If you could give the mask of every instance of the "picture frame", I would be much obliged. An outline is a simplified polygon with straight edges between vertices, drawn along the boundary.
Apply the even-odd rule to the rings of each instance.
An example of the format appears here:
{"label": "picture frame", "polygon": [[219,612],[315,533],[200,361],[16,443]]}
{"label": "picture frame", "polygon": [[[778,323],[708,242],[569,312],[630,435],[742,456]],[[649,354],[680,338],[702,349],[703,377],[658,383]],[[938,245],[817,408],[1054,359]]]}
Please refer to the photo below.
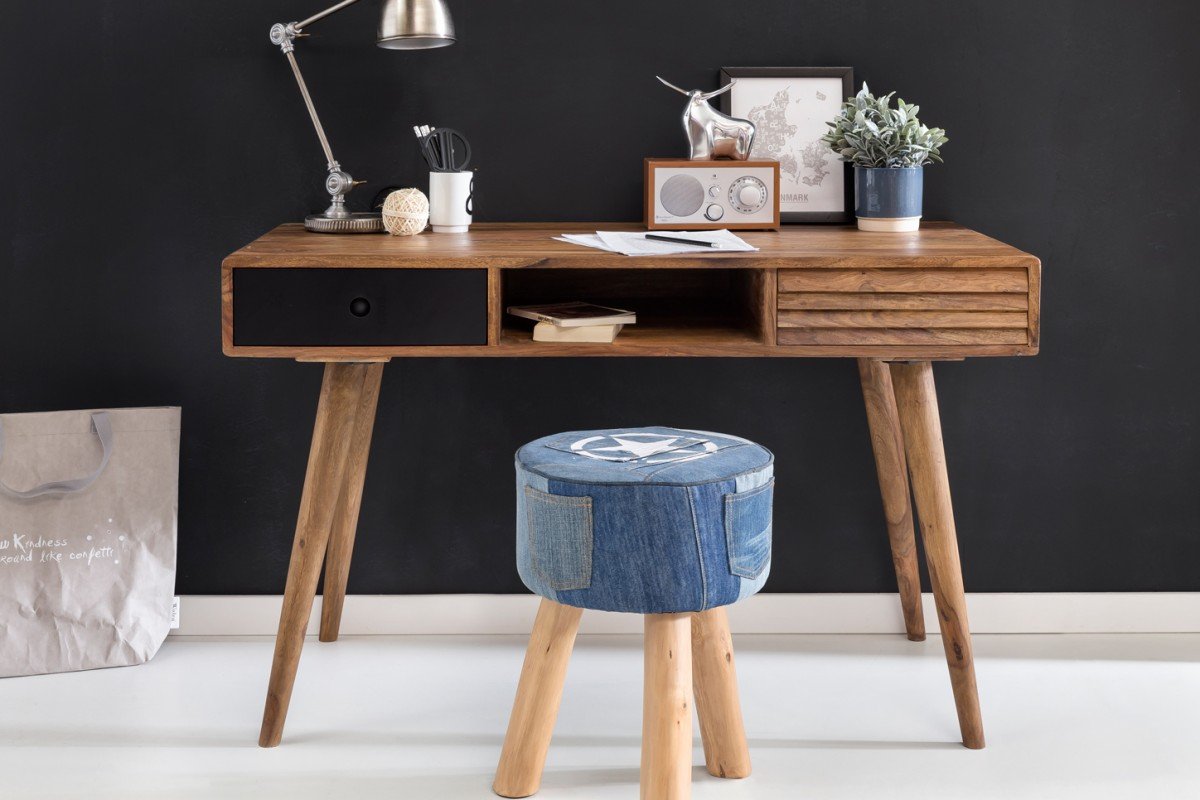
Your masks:
{"label": "picture frame", "polygon": [[780,161],[780,219],[782,223],[847,223],[853,220],[853,186],[848,167],[820,139],[845,99],[854,94],[853,67],[723,67],[719,73],[722,88],[736,80],[734,88],[721,96],[721,110],[730,116],[751,120],[757,127],[750,158]]}

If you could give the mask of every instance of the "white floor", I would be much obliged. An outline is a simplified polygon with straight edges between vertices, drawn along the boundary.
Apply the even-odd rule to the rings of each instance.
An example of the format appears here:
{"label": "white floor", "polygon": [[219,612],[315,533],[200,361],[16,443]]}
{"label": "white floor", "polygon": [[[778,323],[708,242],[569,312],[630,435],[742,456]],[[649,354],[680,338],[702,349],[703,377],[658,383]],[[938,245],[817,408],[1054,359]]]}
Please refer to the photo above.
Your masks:
{"label": "white floor", "polygon": [[[7,800],[254,798],[345,800],[487,798],[525,643],[519,637],[349,637],[336,644],[307,644],[282,746],[264,751],[255,745],[272,645],[270,639],[171,639],[149,666],[0,681],[0,798]],[[974,752],[961,748],[939,639],[916,644],[895,636],[743,636],[737,638],[739,674],[756,774],[744,781],[720,781],[694,768],[695,800],[1019,798],[1047,799],[1200,798],[1200,635],[1123,635],[978,635],[975,641],[988,749]],[[543,800],[637,798],[641,697],[640,639],[626,636],[583,636],[577,646],[541,793]],[[702,765],[698,736],[694,764]]]}

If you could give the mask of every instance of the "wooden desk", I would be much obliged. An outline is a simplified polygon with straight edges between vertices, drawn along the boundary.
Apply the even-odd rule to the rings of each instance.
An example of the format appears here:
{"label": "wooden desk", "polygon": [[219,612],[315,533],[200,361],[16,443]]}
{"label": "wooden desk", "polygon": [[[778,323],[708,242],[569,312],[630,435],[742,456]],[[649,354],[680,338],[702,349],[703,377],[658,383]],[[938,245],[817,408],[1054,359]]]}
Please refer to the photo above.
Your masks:
{"label": "wooden desk", "polygon": [[[1040,262],[1036,257],[951,223],[926,223],[919,233],[862,233],[851,227],[789,226],[780,231],[741,234],[760,251],[628,258],[552,240],[556,233],[594,230],[597,224],[479,224],[468,234],[425,234],[409,238],[309,234],[298,224],[282,226],[227,257],[222,264],[222,347],[228,356],[282,358],[326,362],[259,744],[279,745],[309,614],[324,564],[325,578],[320,640],[337,639],[383,365],[393,357],[559,356],[854,357],[858,363],[908,638],[925,638],[909,488],[915,500],[962,734],[966,747],[984,747],[960,564],[931,361],[969,357],[1034,355],[1039,346]],[[579,299],[638,310],[640,321],[611,344],[547,344],[530,341],[531,323],[503,314],[508,305]],[[638,229],[631,225],[600,225],[606,229]]]}

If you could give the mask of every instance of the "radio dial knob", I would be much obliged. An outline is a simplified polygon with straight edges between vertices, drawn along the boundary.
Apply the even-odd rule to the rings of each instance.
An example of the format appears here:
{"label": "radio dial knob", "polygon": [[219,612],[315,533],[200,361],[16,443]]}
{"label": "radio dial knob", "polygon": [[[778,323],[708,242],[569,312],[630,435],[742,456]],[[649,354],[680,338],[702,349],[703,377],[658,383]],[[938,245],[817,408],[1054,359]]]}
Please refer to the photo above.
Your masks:
{"label": "radio dial knob", "polygon": [[708,193],[709,197],[716,198],[720,195],[721,190],[718,185],[713,185],[708,188]]}
{"label": "radio dial knob", "polygon": [[759,204],[762,199],[761,190],[756,186],[748,184],[742,186],[739,192],[738,196],[741,203],[747,206],[753,206]]}
{"label": "radio dial knob", "polygon": [[767,190],[765,184],[757,178],[752,176],[744,176],[737,179],[730,188],[729,194],[730,204],[738,211],[742,213],[753,213],[759,211],[765,204],[767,200]]}
{"label": "radio dial knob", "polygon": [[713,221],[719,220],[723,217],[724,211],[720,205],[713,203],[715,204],[709,204],[705,210],[705,216],[708,220]]}

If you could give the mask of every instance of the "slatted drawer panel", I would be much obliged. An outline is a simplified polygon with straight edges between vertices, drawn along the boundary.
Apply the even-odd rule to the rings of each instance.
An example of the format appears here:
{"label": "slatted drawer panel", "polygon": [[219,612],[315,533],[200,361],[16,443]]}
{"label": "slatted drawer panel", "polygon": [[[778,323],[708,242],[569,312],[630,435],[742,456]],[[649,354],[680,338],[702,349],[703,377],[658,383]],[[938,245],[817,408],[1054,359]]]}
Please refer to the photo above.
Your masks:
{"label": "slatted drawer panel", "polygon": [[781,345],[1027,345],[1029,340],[1028,272],[1019,268],[894,269],[835,269],[779,270],[777,342]]}

